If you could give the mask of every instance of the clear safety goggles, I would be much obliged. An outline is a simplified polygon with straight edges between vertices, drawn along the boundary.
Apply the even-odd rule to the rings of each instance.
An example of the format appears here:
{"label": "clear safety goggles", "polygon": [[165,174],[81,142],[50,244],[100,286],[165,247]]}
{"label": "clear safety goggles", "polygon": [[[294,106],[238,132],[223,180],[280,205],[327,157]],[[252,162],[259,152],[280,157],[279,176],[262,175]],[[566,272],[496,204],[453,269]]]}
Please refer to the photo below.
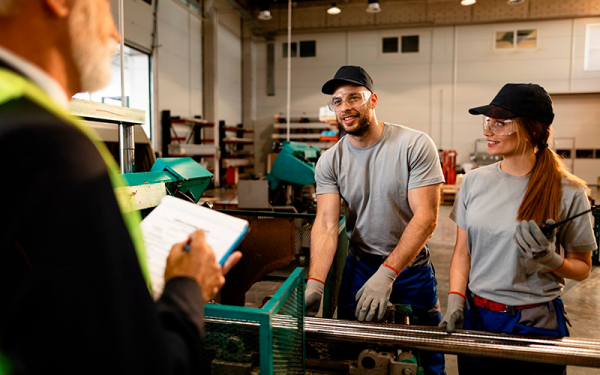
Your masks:
{"label": "clear safety goggles", "polygon": [[495,119],[485,116],[483,118],[483,130],[491,132],[496,135],[510,135],[517,132],[517,124],[513,120],[509,119]]}
{"label": "clear safety goggles", "polygon": [[345,102],[349,107],[355,108],[359,107],[363,105],[368,101],[371,96],[371,92],[367,90],[363,91],[351,93],[341,95],[337,95],[333,97],[328,101],[328,105],[329,109],[335,112],[340,110]]}

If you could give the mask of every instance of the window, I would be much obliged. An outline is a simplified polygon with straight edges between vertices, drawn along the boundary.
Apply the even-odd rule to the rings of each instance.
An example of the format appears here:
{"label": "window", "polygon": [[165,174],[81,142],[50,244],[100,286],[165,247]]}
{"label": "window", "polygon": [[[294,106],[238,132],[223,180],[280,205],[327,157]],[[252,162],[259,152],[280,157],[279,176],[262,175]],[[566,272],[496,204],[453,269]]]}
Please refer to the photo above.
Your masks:
{"label": "window", "polygon": [[[145,110],[146,122],[142,126],[148,137],[152,140],[152,116],[151,108],[150,55],[125,45],[124,53],[125,69],[124,68],[125,82],[125,102],[127,107]],[[120,57],[117,53],[111,60],[111,81],[108,86],[103,89],[93,93],[81,93],[74,95],[75,98],[114,105],[121,106],[121,88],[120,65]]]}
{"label": "window", "polygon": [[[186,6],[193,12],[197,14],[200,14],[200,0],[178,0]],[[146,1],[148,0],[144,0]]]}
{"label": "window", "polygon": [[[297,57],[297,44],[296,42],[292,42],[291,45],[291,56],[292,58]],[[283,51],[282,49],[283,54],[282,56],[283,58],[287,58],[288,56],[288,43],[286,42],[287,43],[283,43]]]}
{"label": "window", "polygon": [[402,53],[418,53],[419,51],[419,37],[420,36],[417,35],[413,36],[402,36]]}
{"label": "window", "polygon": [[315,57],[316,55],[316,41],[312,40],[314,41],[300,41],[300,57]]}
{"label": "window", "polygon": [[[291,57],[294,58],[299,56],[302,57],[316,57],[316,43],[317,42],[314,40],[309,41],[291,42]],[[282,48],[282,57],[287,59],[288,55],[288,43],[283,43]]]}
{"label": "window", "polygon": [[386,37],[382,39],[382,53],[397,53],[399,50],[399,43],[398,37]]}
{"label": "window", "polygon": [[497,31],[495,35],[495,49],[501,50],[512,49],[533,49],[537,47],[537,35],[538,33],[536,29],[524,29],[522,30]]}
{"label": "window", "polygon": [[600,70],[600,24],[589,24],[586,26],[585,45],[584,68],[585,71],[591,71]]}
{"label": "window", "polygon": [[559,156],[561,158],[566,159],[570,159],[571,157],[571,150],[569,149],[557,149],[556,152]]}
{"label": "window", "polygon": [[594,150],[592,149],[577,149],[576,152],[576,158],[581,159],[593,159],[594,157]]}

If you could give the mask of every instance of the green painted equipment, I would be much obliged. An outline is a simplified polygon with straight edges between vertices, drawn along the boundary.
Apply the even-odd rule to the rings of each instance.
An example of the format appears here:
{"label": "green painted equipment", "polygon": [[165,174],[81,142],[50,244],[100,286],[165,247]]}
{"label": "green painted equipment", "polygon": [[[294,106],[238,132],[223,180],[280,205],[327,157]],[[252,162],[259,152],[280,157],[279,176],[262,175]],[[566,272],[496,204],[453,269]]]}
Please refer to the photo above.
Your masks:
{"label": "green painted equipment", "polygon": [[166,190],[166,194],[174,196],[180,193],[197,203],[208,186],[213,175],[207,170],[191,158],[158,158],[149,172],[126,174],[122,175],[128,187],[138,187],[147,186],[155,184],[164,184]]}
{"label": "green painted equipment", "polygon": [[321,151],[319,148],[299,142],[288,142],[286,141],[276,159],[274,160],[271,172],[266,176],[271,190],[277,189],[281,182],[285,182],[301,186],[311,185],[315,182],[314,175],[314,168]]}

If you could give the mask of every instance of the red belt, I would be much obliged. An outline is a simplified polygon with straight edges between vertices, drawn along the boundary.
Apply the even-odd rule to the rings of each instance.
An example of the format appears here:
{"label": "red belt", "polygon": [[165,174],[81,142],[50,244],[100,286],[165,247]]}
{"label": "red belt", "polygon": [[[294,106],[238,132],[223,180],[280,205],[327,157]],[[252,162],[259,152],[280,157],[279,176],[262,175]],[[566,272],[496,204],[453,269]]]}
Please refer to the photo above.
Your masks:
{"label": "red belt", "polygon": [[498,312],[507,312],[513,314],[515,310],[529,309],[532,308],[543,306],[548,304],[548,302],[541,303],[537,303],[528,305],[510,306],[490,300],[483,298],[473,294],[475,305],[479,307],[484,308],[491,311]]}

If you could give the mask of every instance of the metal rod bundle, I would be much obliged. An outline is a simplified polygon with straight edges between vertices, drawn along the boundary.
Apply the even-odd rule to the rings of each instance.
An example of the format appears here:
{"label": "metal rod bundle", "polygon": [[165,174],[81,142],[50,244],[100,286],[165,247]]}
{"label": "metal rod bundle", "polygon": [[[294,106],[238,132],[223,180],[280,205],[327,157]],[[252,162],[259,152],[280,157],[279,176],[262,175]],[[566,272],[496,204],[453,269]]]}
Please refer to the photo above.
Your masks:
{"label": "metal rod bundle", "polygon": [[490,357],[546,363],[592,367],[600,367],[600,340],[565,338],[555,339],[492,333],[476,331],[459,330],[455,333],[448,334],[443,328],[419,326],[405,326],[327,319],[305,317],[305,332],[307,340],[312,341],[339,342],[359,342],[392,346],[402,346],[410,348],[454,354]]}
{"label": "metal rod bundle", "polygon": [[[477,331],[458,330],[450,335],[442,328],[411,325],[397,325],[305,317],[304,322],[304,329],[307,340],[315,342],[348,343],[361,343],[395,347],[402,347],[454,354],[499,358],[556,364],[589,367],[600,367],[600,340],[565,338],[555,339],[492,333]],[[300,319],[284,315],[277,315],[272,319],[273,329],[297,329],[300,325]],[[206,317],[206,323],[211,323],[235,325],[239,330],[258,330],[258,322],[238,321]]]}

